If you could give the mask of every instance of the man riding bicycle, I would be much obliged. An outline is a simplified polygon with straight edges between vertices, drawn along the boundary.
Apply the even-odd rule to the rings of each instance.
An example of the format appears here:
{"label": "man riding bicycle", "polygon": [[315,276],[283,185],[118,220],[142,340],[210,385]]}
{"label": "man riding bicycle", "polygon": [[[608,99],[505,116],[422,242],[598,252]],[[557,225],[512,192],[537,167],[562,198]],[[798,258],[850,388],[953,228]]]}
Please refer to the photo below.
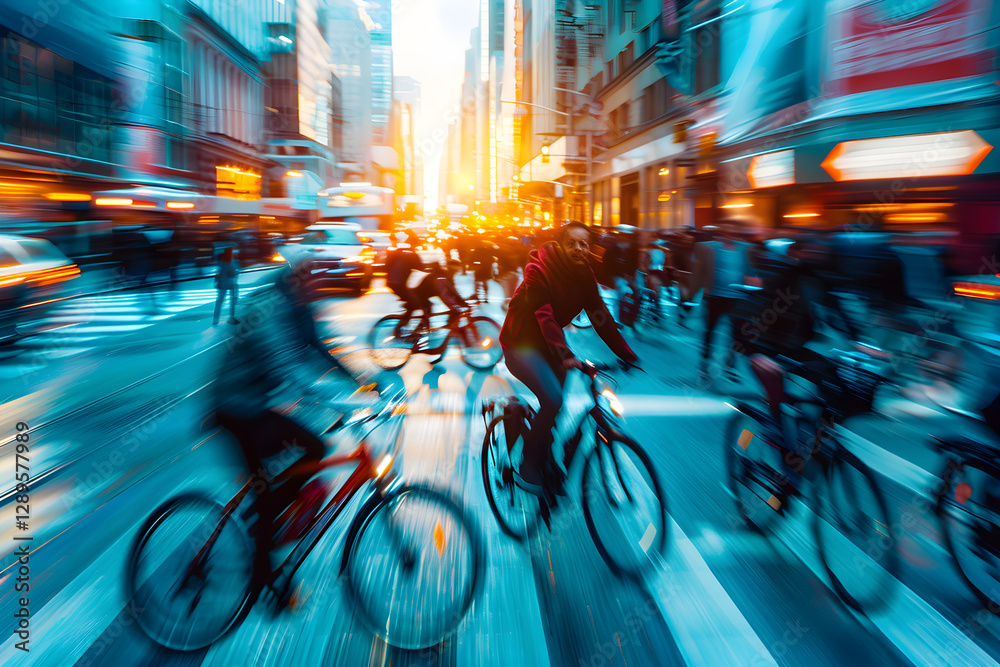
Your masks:
{"label": "man riding bicycle", "polygon": [[589,263],[591,232],[582,223],[572,222],[561,227],[557,242],[550,242],[530,253],[523,280],[512,298],[500,335],[500,341],[507,367],[538,398],[539,408],[530,432],[525,437],[519,482],[528,490],[541,496],[543,482],[552,478],[557,484],[562,475],[551,456],[552,431],[563,400],[563,387],[567,371],[572,368],[583,370],[583,364],[568,347],[563,331],[581,311],[586,310],[595,330],[616,355],[628,363],[636,363],[637,357],[622,337],[600,295],[596,279]]}
{"label": "man riding bicycle", "polygon": [[[281,270],[272,288],[251,298],[231,339],[226,342],[226,352],[216,384],[216,417],[218,423],[235,437],[251,474],[258,495],[257,560],[253,571],[261,584],[271,573],[270,552],[273,548],[274,524],[279,512],[297,498],[300,490],[311,475],[310,464],[317,464],[325,455],[325,443],[281,408],[299,403],[303,396],[317,393],[316,380],[334,368],[340,370],[345,378],[350,377],[328,351],[317,334],[309,301],[312,280],[311,261],[305,260],[292,269]],[[274,488],[271,480],[293,464],[304,471]]]}
{"label": "man riding bicycle", "polygon": [[430,265],[429,272],[411,292],[413,305],[408,305],[396,328],[396,334],[400,335],[404,327],[411,319],[414,311],[420,310],[422,314],[419,323],[412,333],[416,334],[429,328],[431,309],[431,297],[438,297],[449,310],[449,326],[455,322],[460,316],[469,312],[470,307],[457,290],[454,284],[454,276],[462,267],[461,262],[454,260],[448,260],[444,268],[436,263]]}
{"label": "man riding bicycle", "polygon": [[794,419],[781,408],[790,401],[784,389],[785,370],[776,359],[783,357],[800,363],[797,375],[818,386],[835,375],[836,363],[805,345],[815,337],[816,317],[805,282],[813,275],[814,259],[806,244],[796,243],[788,247],[784,255],[761,246],[753,248],[749,253],[749,261],[760,285],[741,299],[734,309],[734,337],[737,350],[748,355],[753,372],[764,388],[771,416],[779,431],[771,435],[786,452],[783,461],[787,478],[794,489],[800,485],[799,473],[806,453],[805,444],[796,442]]}
{"label": "man riding bicycle", "polygon": [[415,299],[411,289],[406,285],[410,275],[413,271],[420,271],[425,270],[422,262],[413,245],[414,237],[408,235],[408,242],[395,245],[387,252],[386,265],[386,286],[401,299],[406,308],[419,309],[419,303]]}

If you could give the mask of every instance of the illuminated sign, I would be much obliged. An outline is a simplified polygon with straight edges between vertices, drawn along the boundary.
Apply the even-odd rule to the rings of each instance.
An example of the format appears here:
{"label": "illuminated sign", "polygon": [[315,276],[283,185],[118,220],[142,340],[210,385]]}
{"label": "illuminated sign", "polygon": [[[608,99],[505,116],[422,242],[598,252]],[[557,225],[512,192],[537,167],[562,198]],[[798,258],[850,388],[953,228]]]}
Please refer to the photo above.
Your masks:
{"label": "illuminated sign", "polygon": [[255,200],[260,198],[261,182],[261,175],[232,167],[217,166],[217,195],[227,197],[244,200]]}
{"label": "illuminated sign", "polygon": [[794,150],[784,150],[756,156],[752,159],[747,175],[752,187],[758,188],[795,184],[795,173]]}
{"label": "illuminated sign", "polygon": [[971,129],[953,132],[912,135],[842,142],[836,146],[822,163],[823,168],[837,181],[875,179],[965,175],[972,173],[992,148]]}

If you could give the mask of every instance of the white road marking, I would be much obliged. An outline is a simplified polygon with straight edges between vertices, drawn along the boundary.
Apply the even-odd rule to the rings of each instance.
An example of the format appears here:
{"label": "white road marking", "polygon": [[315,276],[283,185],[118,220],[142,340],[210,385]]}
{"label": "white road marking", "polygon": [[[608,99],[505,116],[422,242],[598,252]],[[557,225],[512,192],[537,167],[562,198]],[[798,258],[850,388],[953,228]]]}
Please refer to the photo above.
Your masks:
{"label": "white road marking", "polygon": [[674,520],[670,517],[671,545],[676,554],[650,583],[652,596],[660,612],[674,636],[688,665],[751,665],[763,667],[777,663],[688,537]]}

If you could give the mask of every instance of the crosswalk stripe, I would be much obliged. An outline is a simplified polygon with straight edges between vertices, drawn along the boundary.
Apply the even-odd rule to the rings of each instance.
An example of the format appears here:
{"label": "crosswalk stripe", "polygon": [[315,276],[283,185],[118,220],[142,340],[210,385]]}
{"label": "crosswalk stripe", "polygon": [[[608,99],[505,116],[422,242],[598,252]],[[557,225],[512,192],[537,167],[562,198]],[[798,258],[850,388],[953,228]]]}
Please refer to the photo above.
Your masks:
{"label": "crosswalk stripe", "polygon": [[685,656],[688,664],[723,665],[778,665],[772,656],[690,539],[673,519],[669,517],[673,555],[650,584],[652,596],[661,614],[677,640],[678,647]]}
{"label": "crosswalk stripe", "polygon": [[[892,583],[899,589],[890,609],[867,613],[867,619],[915,665],[930,667],[944,667],[956,664],[979,665],[997,665],[983,649],[895,576]],[[798,559],[809,567],[819,580],[827,582],[828,576],[820,561],[812,531],[807,527],[815,518],[815,514],[803,503],[799,503],[791,516],[786,516],[776,531],[776,537],[793,552]],[[857,557],[867,559],[871,566],[885,573],[878,564],[857,549]],[[914,632],[914,628],[920,628],[920,632]],[[842,542],[849,543],[845,537]]]}

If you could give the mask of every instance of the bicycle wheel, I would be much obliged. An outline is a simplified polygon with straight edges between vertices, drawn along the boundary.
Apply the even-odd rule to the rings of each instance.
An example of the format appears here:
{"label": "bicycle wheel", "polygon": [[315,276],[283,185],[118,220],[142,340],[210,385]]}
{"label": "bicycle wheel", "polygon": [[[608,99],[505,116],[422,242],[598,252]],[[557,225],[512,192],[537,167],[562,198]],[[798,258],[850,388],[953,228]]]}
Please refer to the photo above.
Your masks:
{"label": "bicycle wheel", "polygon": [[846,604],[857,611],[871,611],[888,603],[899,566],[899,561],[885,499],[869,467],[848,451],[838,448],[824,477],[825,485],[819,488],[816,497],[814,529],[820,559],[831,581],[833,588]]}
{"label": "bicycle wheel", "polygon": [[[225,634],[251,605],[253,571],[255,548],[245,528],[236,516],[231,515],[212,539],[223,515],[223,506],[197,494],[183,494],[160,506],[146,521],[132,545],[126,572],[126,593],[134,607],[138,624],[151,639],[168,648],[185,651],[204,648]],[[200,563],[194,561],[206,545]]]}
{"label": "bicycle wheel", "polygon": [[531,427],[526,419],[516,426],[520,433],[507,432],[515,428],[515,421],[498,414],[491,422],[484,438],[481,460],[483,482],[490,507],[502,531],[517,540],[522,541],[537,531],[541,520],[539,499],[535,495],[520,488],[514,483],[513,474],[522,461],[523,436]]}
{"label": "bicycle wheel", "polygon": [[747,414],[737,411],[727,425],[724,437],[724,457],[730,492],[735,502],[740,519],[751,529],[764,534],[771,531],[787,501],[782,492],[785,477],[781,474],[782,450],[773,444],[773,428],[762,424]]}
{"label": "bicycle wheel", "polygon": [[997,470],[978,461],[964,461],[959,467],[949,466],[941,476],[942,484],[938,493],[936,511],[940,519],[946,545],[961,576],[987,609],[996,613],[1000,606],[1000,520],[997,514],[997,498],[1000,494],[1000,480],[996,478]]}
{"label": "bicycle wheel", "polygon": [[421,649],[435,645],[452,633],[465,616],[482,582],[484,561],[481,541],[461,508],[445,495],[433,489],[416,486],[404,486],[392,491],[364,516],[359,514],[356,537],[347,544],[345,555],[346,591],[355,608],[370,630],[394,646],[405,649]]}
{"label": "bicycle wheel", "polygon": [[492,369],[502,356],[502,351],[499,341],[500,328],[491,318],[480,316],[471,318],[468,324],[463,328],[458,337],[461,342],[461,352],[463,359],[467,365],[480,370]]}
{"label": "bicycle wheel", "polygon": [[605,443],[599,434],[597,447],[587,456],[582,483],[583,508],[586,522],[595,545],[608,566],[616,573],[632,576],[648,570],[657,554],[661,557],[665,554],[669,525],[667,519],[667,501],[654,468],[647,454],[632,439],[622,436],[614,436]]}
{"label": "bicycle wheel", "polygon": [[370,336],[370,354],[375,362],[384,369],[391,370],[397,369],[404,365],[412,354],[413,343],[397,336],[395,332],[397,326],[401,319],[399,314],[385,316],[376,322],[372,329]]}

